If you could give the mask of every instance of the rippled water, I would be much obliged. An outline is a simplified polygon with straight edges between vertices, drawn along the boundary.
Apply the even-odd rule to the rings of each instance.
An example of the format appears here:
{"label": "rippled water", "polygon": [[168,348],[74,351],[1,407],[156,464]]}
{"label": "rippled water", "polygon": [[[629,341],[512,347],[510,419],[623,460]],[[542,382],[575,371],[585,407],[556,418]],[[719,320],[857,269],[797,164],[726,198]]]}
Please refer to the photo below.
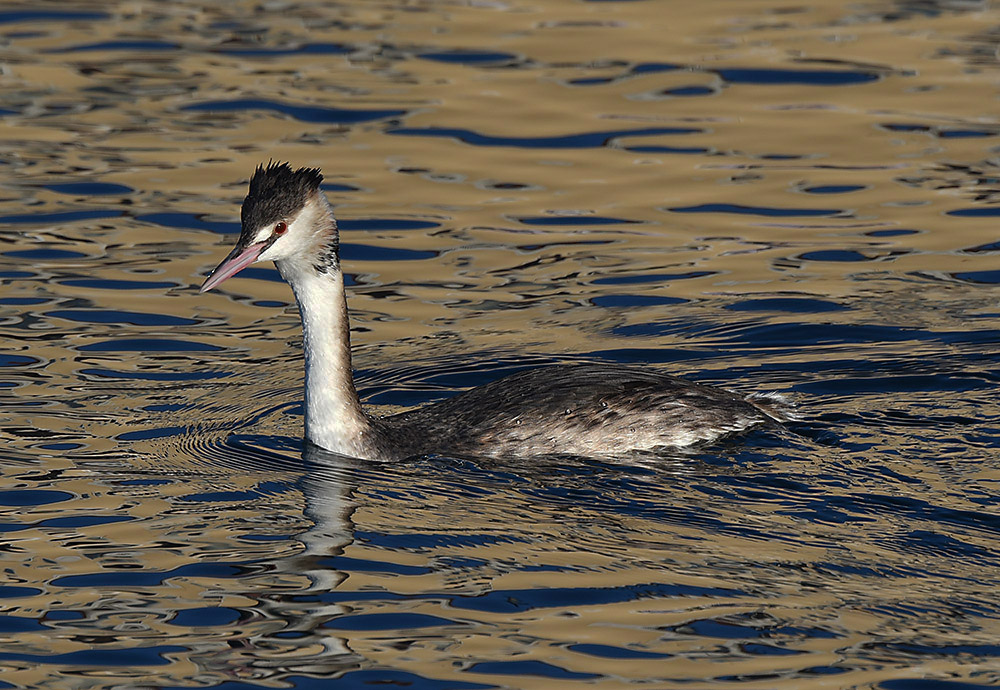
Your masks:
{"label": "rippled water", "polygon": [[[0,13],[3,62],[0,167],[2,429],[0,688],[305,688],[386,686],[431,689],[610,687],[877,688],[881,690],[959,690],[1000,685],[997,361],[1000,357],[997,120],[999,12],[980,2],[612,2],[160,3],[5,4]],[[195,290],[234,240],[248,173],[269,158],[322,167],[341,222],[360,391],[385,413],[438,399],[526,366],[576,360],[638,362],[740,390],[785,390],[798,398],[804,419],[780,433],[763,433],[634,466],[570,459],[529,464],[426,457],[390,466],[302,452],[300,332],[290,293],[270,264],[249,269],[214,294]]]}

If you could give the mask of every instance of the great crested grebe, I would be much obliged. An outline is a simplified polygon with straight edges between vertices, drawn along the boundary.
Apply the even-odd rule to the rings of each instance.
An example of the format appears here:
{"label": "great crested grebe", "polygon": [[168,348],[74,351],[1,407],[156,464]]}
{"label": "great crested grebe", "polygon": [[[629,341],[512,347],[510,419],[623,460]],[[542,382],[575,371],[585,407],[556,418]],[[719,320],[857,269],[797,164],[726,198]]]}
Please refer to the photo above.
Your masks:
{"label": "great crested grebe", "polygon": [[362,408],[353,380],[347,303],[339,257],[339,234],[332,208],[321,189],[321,170],[274,163],[256,168],[241,210],[242,233],[235,247],[204,282],[200,291],[208,291],[254,262],[272,260],[293,291],[301,314],[305,363],[305,436],[312,444],[343,455],[380,461],[431,453],[500,457],[526,457],[561,454],[595,457],[620,456],[633,452],[682,447],[790,419],[789,406],[780,396],[752,394],[746,397],[640,367],[611,364],[562,364],[516,373],[422,408],[382,418],[370,416]]}

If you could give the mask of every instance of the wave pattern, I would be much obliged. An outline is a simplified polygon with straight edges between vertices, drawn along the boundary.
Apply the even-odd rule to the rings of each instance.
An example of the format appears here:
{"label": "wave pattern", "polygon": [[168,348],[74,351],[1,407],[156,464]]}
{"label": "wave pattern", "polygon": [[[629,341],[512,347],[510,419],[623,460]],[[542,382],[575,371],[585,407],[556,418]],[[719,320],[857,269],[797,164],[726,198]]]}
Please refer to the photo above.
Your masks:
{"label": "wave pattern", "polygon": [[[0,167],[0,430],[5,450],[0,472],[2,688],[293,688],[402,686],[421,689],[599,687],[959,690],[1000,686],[998,432],[997,162],[990,149],[1000,129],[982,103],[995,89],[998,15],[980,3],[701,3],[667,15],[657,2],[403,3],[159,3],[137,0],[82,10],[9,3],[0,13],[5,60]],[[206,296],[196,288],[235,240],[248,173],[271,158],[324,168],[326,192],[339,213],[358,389],[377,415],[414,407],[527,368],[566,362],[636,363],[747,393],[780,392],[795,399],[801,417],[785,427],[627,464],[559,456],[530,461],[426,456],[387,466],[335,456],[302,443],[301,338],[294,301],[273,266],[253,267]]]}

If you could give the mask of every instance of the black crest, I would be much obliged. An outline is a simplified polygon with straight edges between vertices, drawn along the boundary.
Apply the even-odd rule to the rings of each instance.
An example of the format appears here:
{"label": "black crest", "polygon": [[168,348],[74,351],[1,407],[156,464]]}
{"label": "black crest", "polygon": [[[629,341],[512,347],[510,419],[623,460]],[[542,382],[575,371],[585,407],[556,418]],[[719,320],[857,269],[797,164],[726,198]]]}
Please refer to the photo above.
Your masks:
{"label": "black crest", "polygon": [[241,208],[241,221],[244,232],[254,232],[263,227],[291,217],[305,205],[310,196],[317,191],[323,179],[319,168],[300,168],[293,170],[288,163],[279,163],[271,161],[266,167],[259,165],[250,181],[249,190]]}

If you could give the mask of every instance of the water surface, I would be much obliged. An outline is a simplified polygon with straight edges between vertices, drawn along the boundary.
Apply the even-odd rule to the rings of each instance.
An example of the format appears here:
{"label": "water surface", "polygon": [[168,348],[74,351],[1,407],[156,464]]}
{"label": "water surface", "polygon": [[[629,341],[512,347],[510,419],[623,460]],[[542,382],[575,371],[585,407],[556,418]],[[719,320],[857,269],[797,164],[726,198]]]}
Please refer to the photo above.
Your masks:
{"label": "water surface", "polygon": [[[997,360],[1000,355],[996,105],[998,13],[985,3],[714,2],[524,2],[131,4],[8,6],[0,14],[4,70],[0,167],[0,322],[5,460],[0,467],[0,527],[5,535],[0,586],[0,688],[313,688],[387,685],[431,689],[606,687],[968,689],[1000,684]],[[203,296],[195,289],[236,238],[239,206],[252,168],[271,159],[321,167],[341,221],[359,391],[381,413],[423,404],[526,367],[573,361],[636,362],[742,391],[784,390],[798,399],[804,418],[780,433],[762,433],[632,465],[563,457],[534,463],[430,457],[389,465],[356,462],[301,448],[301,339],[291,292],[268,263]]]}

